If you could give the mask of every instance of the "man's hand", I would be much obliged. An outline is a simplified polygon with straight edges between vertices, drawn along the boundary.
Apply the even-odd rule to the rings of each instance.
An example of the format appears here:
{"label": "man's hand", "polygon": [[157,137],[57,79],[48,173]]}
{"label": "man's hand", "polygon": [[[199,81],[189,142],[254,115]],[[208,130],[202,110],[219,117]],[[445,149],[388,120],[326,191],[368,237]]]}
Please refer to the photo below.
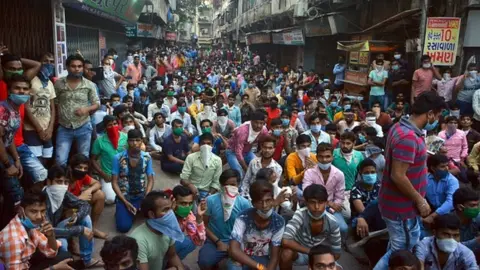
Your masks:
{"label": "man's hand", "polygon": [[278,206],[282,203],[286,201],[287,200],[287,196],[290,196],[286,194],[287,189],[285,189],[281,191],[275,199],[275,205]]}
{"label": "man's hand", "polygon": [[333,209],[337,212],[340,212],[342,210],[342,206],[343,205],[339,204],[333,202],[329,202],[328,205],[329,207]]}
{"label": "man's hand", "polygon": [[83,191],[79,197],[78,198],[82,200],[90,202],[92,198],[92,194],[90,189],[89,191],[88,189],[84,191]]}
{"label": "man's hand", "polygon": [[15,165],[10,165],[10,167],[9,167],[4,171],[6,171],[6,175],[9,177],[15,177],[19,175],[19,171]]}
{"label": "man's hand", "polygon": [[79,108],[75,110],[75,114],[78,116],[85,116],[89,115],[89,112],[87,108]]}
{"label": "man's hand", "polygon": [[317,166],[317,162],[316,164],[311,158],[306,158],[305,161],[305,167],[306,169],[315,168],[313,167]]}
{"label": "man's hand", "polygon": [[52,269],[57,270],[73,270],[75,269],[71,267],[67,264],[70,262],[73,262],[73,260],[72,258],[68,258],[56,264],[52,267]]}
{"label": "man's hand", "polygon": [[218,241],[216,245],[218,251],[220,251],[227,252],[229,247],[229,246],[221,241]]}
{"label": "man's hand", "polygon": [[358,218],[357,221],[357,225],[356,229],[357,231],[357,235],[363,238],[367,236],[368,236],[369,230],[368,224],[364,218]]}
{"label": "man's hand", "polygon": [[52,137],[53,133],[53,129],[49,128],[48,127],[45,131],[45,137],[41,140],[45,141],[49,141]]}
{"label": "man's hand", "polygon": [[421,198],[421,200],[416,201],[415,204],[418,211],[419,212],[421,217],[426,217],[431,213],[431,209],[429,205],[425,199],[423,198]]}
{"label": "man's hand", "polygon": [[86,227],[84,227],[84,229],[83,233],[85,237],[86,237],[88,241],[91,241],[92,240],[94,236],[94,232],[90,229]]}
{"label": "man's hand", "polygon": [[47,135],[46,130],[40,129],[42,130],[37,131],[39,138],[43,141],[45,141],[46,135]]}
{"label": "man's hand", "polygon": [[15,206],[14,209],[15,213],[19,214],[18,215],[21,219],[25,217],[25,215],[24,208],[19,204]]}
{"label": "man's hand", "polygon": [[15,162],[15,167],[17,168],[18,172],[18,178],[21,178],[23,175],[23,169],[20,159],[17,159]]}
{"label": "man's hand", "polygon": [[75,225],[75,224],[77,221],[78,217],[76,212],[74,212],[70,218],[67,224],[67,226],[71,227],[71,226]]}
{"label": "man's hand", "polygon": [[192,184],[189,184],[188,187],[192,193],[194,198],[196,197],[198,193],[198,189]]}
{"label": "man's hand", "polygon": [[131,212],[135,217],[137,210],[130,202],[126,201],[124,202],[129,212]]}
{"label": "man's hand", "polygon": [[204,199],[202,200],[201,201],[197,207],[197,214],[199,217],[203,217],[207,210],[207,207],[206,200]]}
{"label": "man's hand", "polygon": [[54,233],[54,229],[52,225],[47,221],[45,221],[40,227],[39,231],[43,234],[48,238],[53,237],[55,237]]}
{"label": "man's hand", "polygon": [[428,217],[422,219],[423,223],[429,227],[434,224],[434,220],[435,216],[434,215],[431,215],[427,216]]}
{"label": "man's hand", "polygon": [[111,183],[112,179],[112,177],[113,176],[109,175],[106,174],[102,177],[105,182],[110,183]]}

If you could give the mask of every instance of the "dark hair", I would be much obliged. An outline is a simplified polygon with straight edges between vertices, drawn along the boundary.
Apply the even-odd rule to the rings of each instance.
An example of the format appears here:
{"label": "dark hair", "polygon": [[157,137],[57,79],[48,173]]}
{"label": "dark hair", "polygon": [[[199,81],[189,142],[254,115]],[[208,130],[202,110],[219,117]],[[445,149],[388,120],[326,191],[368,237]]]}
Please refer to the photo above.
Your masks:
{"label": "dark hair", "polygon": [[163,199],[170,200],[170,196],[166,193],[162,191],[158,191],[154,190],[147,194],[143,200],[141,204],[141,210],[145,218],[149,218],[148,214],[150,210],[151,211],[155,212],[155,203],[159,198]]}
{"label": "dark hair", "polygon": [[273,198],[274,194],[273,193],[273,185],[267,181],[265,180],[256,180],[255,182],[251,184],[249,194],[252,201],[252,203],[261,200],[263,196],[267,194],[271,194]]}
{"label": "dark hair", "polygon": [[62,177],[67,177],[67,175],[66,171],[62,166],[58,165],[53,165],[48,171],[48,179],[51,180]]}
{"label": "dark hair", "polygon": [[85,60],[84,59],[81,55],[78,54],[74,54],[69,56],[68,57],[66,60],[66,67],[70,66],[71,62],[73,61],[77,61],[77,60],[82,62],[82,66],[83,65],[85,64]]}
{"label": "dark hair", "polygon": [[184,186],[180,185],[177,185],[172,191],[172,193],[173,197],[177,199],[177,197],[185,197],[191,195],[193,195],[192,191],[188,188]]}
{"label": "dark hair", "polygon": [[129,100],[133,101],[133,98],[131,96],[127,95],[123,97],[122,101],[125,103],[129,101]]}
{"label": "dark hair", "polygon": [[278,104],[279,101],[277,97],[275,96],[274,96],[270,98],[270,101],[276,101]]}
{"label": "dark hair", "polygon": [[469,187],[461,187],[454,192],[453,197],[453,204],[454,208],[459,204],[464,204],[470,201],[479,201],[480,197],[478,193],[474,190]]}
{"label": "dark hair", "polygon": [[265,113],[264,113],[261,111],[256,110],[253,114],[251,118],[252,121],[260,121],[258,120],[264,121],[265,119]]}
{"label": "dark hair", "polygon": [[199,144],[200,144],[204,143],[205,140],[209,140],[213,143],[214,142],[214,138],[212,134],[207,132],[208,133],[203,133],[203,134],[199,136]]}
{"label": "dark hair", "polygon": [[128,131],[128,140],[133,139],[142,138],[142,134],[139,130],[135,129],[133,129]]}
{"label": "dark hair", "polygon": [[106,240],[100,252],[101,257],[104,262],[119,262],[126,254],[129,250],[131,253],[132,262],[136,263],[138,255],[138,251],[139,247],[135,239],[131,237],[124,235],[117,235],[110,240]]}
{"label": "dark hair", "polygon": [[291,112],[289,110],[285,109],[286,110],[282,110],[280,117],[287,116],[288,116],[289,119],[291,116]]}
{"label": "dark hair", "polygon": [[18,56],[10,53],[6,53],[0,58],[3,65],[4,65],[9,62],[17,61],[21,62],[21,58]]}
{"label": "dark hair", "polygon": [[448,123],[452,121],[454,121],[458,123],[458,119],[459,120],[456,116],[447,116],[446,118],[445,116],[444,123]]}
{"label": "dark hair", "polygon": [[411,112],[415,115],[419,115],[427,113],[430,111],[437,113],[441,111],[447,107],[447,106],[443,97],[438,96],[438,94],[432,91],[426,91],[419,95],[416,99],[414,103],[411,107]]}
{"label": "dark hair", "polygon": [[321,202],[326,202],[328,199],[328,194],[326,189],[324,186],[316,184],[312,184],[303,190],[303,194],[305,201],[307,201],[311,199],[316,199],[320,201]]}
{"label": "dark hair", "polygon": [[219,181],[221,185],[225,185],[225,182],[229,179],[234,177],[237,178],[237,183],[241,182],[240,181],[240,173],[236,170],[230,169],[226,169],[228,170],[223,171],[221,175],[220,176]]}
{"label": "dark hair", "polygon": [[310,249],[308,256],[309,261],[309,265],[313,270],[314,258],[316,255],[331,254],[333,257],[334,255],[334,254],[331,248],[328,246],[321,244],[319,244]]}
{"label": "dark hair", "polygon": [[419,270],[421,269],[421,265],[419,260],[413,253],[408,250],[399,250],[392,252],[388,262],[388,267],[392,269],[396,267],[406,266],[413,267],[414,267],[413,270]]}
{"label": "dark hair", "polygon": [[282,125],[282,121],[281,118],[276,118],[274,119],[270,122],[270,126],[275,126]]}
{"label": "dark hair", "polygon": [[357,169],[358,174],[361,174],[361,171],[366,167],[371,166],[375,168],[376,170],[376,163],[371,159],[369,158],[367,158],[360,162]]}
{"label": "dark hair", "polygon": [[171,123],[172,129],[173,127],[174,129],[175,125],[179,125],[179,124],[183,125],[183,122],[179,119],[174,119]]}
{"label": "dark hair", "polygon": [[114,108],[113,115],[117,116],[124,112],[128,110],[127,106],[125,104],[121,104],[119,105]]}
{"label": "dark hair", "polygon": [[340,135],[340,140],[349,140],[353,142],[357,141],[356,140],[356,137],[354,133],[352,132],[347,131]]}
{"label": "dark hair", "polygon": [[211,128],[212,124],[213,125],[211,120],[207,119],[203,119],[200,123],[200,127],[202,127],[202,124],[206,122],[208,122]]}
{"label": "dark hair", "polygon": [[89,164],[90,162],[89,158],[84,155],[80,153],[78,153],[74,155],[70,158],[69,164],[72,169],[78,165],[83,164]]}
{"label": "dark hair", "polygon": [[270,142],[274,144],[274,146],[276,146],[277,140],[274,136],[270,135],[264,135],[266,136],[262,136],[259,140],[259,146],[262,147],[264,143],[270,143]]}
{"label": "dark hair", "polygon": [[427,162],[427,167],[429,172],[432,173],[431,167],[435,167],[441,164],[445,163],[449,163],[449,160],[447,156],[440,154],[436,154],[428,157]]}
{"label": "dark hair", "polygon": [[10,91],[11,88],[14,83],[21,82],[27,83],[29,88],[31,88],[31,81],[27,79],[24,75],[14,74],[14,75],[7,79],[6,78],[7,88]]}
{"label": "dark hair", "polygon": [[116,98],[120,98],[120,95],[116,93],[112,93],[110,96],[110,99]]}
{"label": "dark hair", "polygon": [[333,148],[332,144],[328,143],[325,143],[323,142],[317,145],[316,153],[319,154],[317,153],[328,151],[332,153],[333,155]]}
{"label": "dark hair", "polygon": [[313,113],[313,114],[309,116],[308,121],[309,124],[314,121],[314,120],[318,118],[319,120],[320,118],[320,117],[317,113]]}
{"label": "dark hair", "polygon": [[165,116],[162,112],[158,112],[154,114],[153,119],[155,119],[159,116],[161,116],[165,121]]}
{"label": "dark hair", "polygon": [[383,65],[384,61],[383,59],[376,59],[375,61],[377,65]]}
{"label": "dark hair", "polygon": [[223,114],[226,116],[228,116],[228,111],[225,109],[218,109],[217,112],[217,116],[221,116]]}
{"label": "dark hair", "polygon": [[307,142],[311,144],[312,142],[311,138],[309,138],[311,137],[305,134],[300,134],[296,139],[296,143],[297,147],[301,144]]}
{"label": "dark hair", "polygon": [[46,203],[47,197],[48,196],[44,193],[40,191],[27,191],[29,192],[25,193],[21,203],[21,206],[25,208],[27,206],[35,204],[42,204]]}
{"label": "dark hair", "polygon": [[131,114],[127,114],[123,116],[121,120],[123,124],[124,121],[131,120],[135,121],[135,119]]}
{"label": "dark hair", "polygon": [[461,225],[460,220],[456,214],[454,213],[448,213],[450,214],[439,215],[435,217],[434,222],[434,228],[435,230],[444,229],[448,229],[455,230],[459,229]]}
{"label": "dark hair", "polygon": [[274,172],[275,171],[271,168],[261,168],[257,173],[255,176],[256,181],[261,180],[263,180],[268,181]]}
{"label": "dark hair", "polygon": [[368,136],[372,137],[376,137],[378,133],[377,134],[377,130],[373,127],[368,126],[368,127],[365,128],[365,134]]}
{"label": "dark hair", "polygon": [[326,125],[325,128],[326,131],[332,131],[337,132],[337,125],[333,123],[330,123]]}
{"label": "dark hair", "polygon": [[473,119],[473,115],[471,114],[463,114],[460,116],[460,120],[461,120],[467,117],[470,118],[471,121]]}
{"label": "dark hair", "polygon": [[420,61],[421,59],[421,63],[422,62],[426,60],[431,60],[431,57],[428,55],[422,55]]}
{"label": "dark hair", "polygon": [[105,115],[103,119],[103,125],[106,127],[109,122],[117,121],[117,117],[116,119],[113,115]]}

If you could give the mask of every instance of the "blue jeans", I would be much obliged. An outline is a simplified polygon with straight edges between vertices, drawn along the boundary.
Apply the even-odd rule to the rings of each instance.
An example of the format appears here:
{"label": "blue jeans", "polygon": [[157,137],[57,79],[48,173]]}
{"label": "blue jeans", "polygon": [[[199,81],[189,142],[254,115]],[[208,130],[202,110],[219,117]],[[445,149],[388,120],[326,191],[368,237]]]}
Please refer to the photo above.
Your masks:
{"label": "blue jeans", "polygon": [[[229,270],[250,270],[251,268],[247,266],[241,265],[238,263],[231,260],[233,259],[229,259],[228,261],[227,268]],[[251,260],[252,259],[258,263],[263,264],[261,265],[267,266],[269,262],[269,256],[251,256]]]}
{"label": "blue jeans", "polygon": [[389,235],[389,241],[386,253],[375,266],[374,270],[389,270],[388,264],[389,258],[392,252],[399,250],[404,250],[406,249],[412,251],[413,247],[419,242],[420,236],[420,225],[421,221],[420,217],[404,220],[394,220],[388,219],[384,217],[384,218]]}
{"label": "blue jeans", "polygon": [[474,113],[473,108],[473,104],[468,102],[458,100],[457,99],[456,104],[460,110],[460,114],[462,115],[469,114],[473,115]]}
{"label": "blue jeans", "polygon": [[47,179],[48,172],[38,158],[37,158],[26,144],[21,144],[17,149],[24,172],[29,175],[32,179],[33,183],[41,182]]}
{"label": "blue jeans", "polygon": [[[236,156],[235,152],[234,152],[230,150],[226,150],[225,152],[227,160],[228,163],[231,169],[236,170],[240,173],[240,179],[243,179],[244,175],[243,169],[238,160]],[[243,155],[243,157],[247,165],[255,158],[255,155],[250,151]]]}
{"label": "blue jeans", "polygon": [[341,212],[336,212],[333,214],[335,217],[340,230],[341,236],[343,241],[346,241],[346,237],[347,237],[349,227],[348,226]]}
{"label": "blue jeans", "polygon": [[175,247],[177,254],[181,260],[185,259],[188,255],[196,249],[196,245],[193,242],[189,236],[185,236],[184,241],[182,242],[175,242]]}
{"label": "blue jeans", "polygon": [[[84,263],[87,264],[91,262],[94,245],[94,240],[89,241],[83,234],[79,236],[79,240],[80,256]],[[77,221],[75,225],[82,226],[88,228],[92,231],[92,222],[90,216],[87,216],[82,219]],[[66,238],[61,238],[57,239],[62,243],[61,249],[68,252],[68,242]],[[65,219],[59,223],[56,227],[59,228],[66,228],[68,223],[70,219]]]}
{"label": "blue jeans", "polygon": [[[134,220],[135,216],[130,212],[124,203],[116,197],[116,210],[115,214],[116,228],[119,232],[123,233],[127,233],[131,228],[133,225]],[[128,202],[130,202],[137,210],[137,212],[140,208],[141,203],[144,197],[137,197],[132,199],[128,198],[127,197]]]}
{"label": "blue jeans", "polygon": [[[223,251],[218,251],[216,245],[210,240],[208,238],[202,247],[199,252],[198,259],[198,264],[200,268],[207,267],[212,267],[216,265],[223,259],[228,258],[228,253]],[[226,245],[229,242],[225,242]]]}
{"label": "blue jeans", "polygon": [[[0,211],[4,214],[0,216],[0,229],[7,225],[10,221],[16,214],[14,210],[14,206],[16,202],[20,202],[23,198],[24,194],[24,191],[17,176],[13,176],[9,177],[6,174],[6,169],[3,163],[0,161],[0,193],[4,199],[3,204],[0,204]],[[11,164],[13,164],[13,159],[7,154]]]}
{"label": "blue jeans", "polygon": [[91,138],[93,129],[90,120],[82,126],[75,129],[69,128],[64,127],[60,125],[57,130],[56,153],[56,161],[58,165],[64,166],[66,165],[69,155],[73,141],[75,140],[77,144],[77,152],[89,157],[90,152]]}
{"label": "blue jeans", "polygon": [[374,102],[380,102],[380,107],[382,108],[384,107],[384,103],[385,95],[370,95],[369,98],[369,109],[371,109]]}

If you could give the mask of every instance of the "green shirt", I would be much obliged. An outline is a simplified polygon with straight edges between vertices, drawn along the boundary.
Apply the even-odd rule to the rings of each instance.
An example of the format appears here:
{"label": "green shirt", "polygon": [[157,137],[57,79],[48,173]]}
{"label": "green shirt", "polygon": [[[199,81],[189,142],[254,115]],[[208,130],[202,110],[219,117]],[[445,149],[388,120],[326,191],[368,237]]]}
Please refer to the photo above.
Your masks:
{"label": "green shirt", "polygon": [[347,164],[347,161],[341,152],[341,149],[335,149],[333,153],[333,160],[332,164],[337,168],[344,173],[345,179],[345,190],[351,190],[355,182],[355,178],[357,174],[357,170],[358,166],[364,159],[363,155],[360,151],[353,150],[353,156],[351,162]]}
{"label": "green shirt", "polygon": [[174,240],[163,234],[158,234],[151,231],[148,227],[146,223],[143,224],[134,229],[130,236],[135,239],[139,247],[138,252],[138,261],[142,264],[148,263],[149,269],[164,269],[164,258],[166,255],[169,248],[175,244]]}
{"label": "green shirt", "polygon": [[196,153],[189,154],[186,159],[180,177],[182,179],[193,184],[197,189],[201,190],[208,191],[212,188],[217,190],[220,190],[219,178],[222,172],[222,163],[221,158],[213,154],[209,160],[206,167],[200,157],[200,152],[194,152]]}
{"label": "green shirt", "polygon": [[118,148],[115,150],[107,134],[105,134],[95,140],[92,149],[92,154],[98,156],[100,161],[102,171],[107,175],[111,175],[112,162],[114,157],[117,153],[123,152],[127,147],[127,142],[128,136],[126,133],[120,132],[120,137],[119,139]]}

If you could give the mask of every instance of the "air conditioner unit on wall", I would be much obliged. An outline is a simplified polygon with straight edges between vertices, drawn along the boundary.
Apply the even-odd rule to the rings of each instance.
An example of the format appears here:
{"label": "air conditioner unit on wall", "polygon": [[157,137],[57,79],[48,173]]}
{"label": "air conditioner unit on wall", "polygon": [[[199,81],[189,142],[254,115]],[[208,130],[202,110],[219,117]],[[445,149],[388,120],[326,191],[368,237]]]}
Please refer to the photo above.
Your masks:
{"label": "air conditioner unit on wall", "polygon": [[294,7],[294,17],[305,17],[307,16],[306,12],[308,8],[308,2],[304,0],[300,0]]}

